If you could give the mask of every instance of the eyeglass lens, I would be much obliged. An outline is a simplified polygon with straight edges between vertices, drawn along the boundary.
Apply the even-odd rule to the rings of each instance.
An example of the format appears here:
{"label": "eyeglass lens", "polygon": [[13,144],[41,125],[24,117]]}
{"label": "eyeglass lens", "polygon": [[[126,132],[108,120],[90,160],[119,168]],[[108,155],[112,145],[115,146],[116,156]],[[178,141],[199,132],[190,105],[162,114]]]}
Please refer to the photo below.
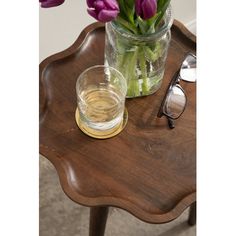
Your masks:
{"label": "eyeglass lens", "polygon": [[170,90],[165,103],[164,106],[164,113],[168,116],[173,119],[177,119],[183,112],[186,104],[186,97],[183,91],[180,86],[176,85],[174,85],[171,90]]}
{"label": "eyeglass lens", "polygon": [[180,73],[180,78],[185,81],[190,82],[195,82],[196,80],[196,57],[193,55],[192,54],[188,54],[183,62],[181,66]]}

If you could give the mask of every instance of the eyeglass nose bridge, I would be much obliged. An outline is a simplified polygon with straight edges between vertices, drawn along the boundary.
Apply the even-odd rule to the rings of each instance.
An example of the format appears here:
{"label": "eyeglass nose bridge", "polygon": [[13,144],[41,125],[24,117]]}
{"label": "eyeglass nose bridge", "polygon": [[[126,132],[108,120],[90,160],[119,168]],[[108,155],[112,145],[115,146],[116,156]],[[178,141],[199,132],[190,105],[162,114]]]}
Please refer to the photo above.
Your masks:
{"label": "eyeglass nose bridge", "polygon": [[[162,109],[162,113],[169,118],[175,120],[179,118],[183,113],[185,110],[187,103],[187,97],[184,90],[183,89],[180,85],[176,83],[177,84],[172,85],[169,90],[166,97],[165,102],[163,105]],[[173,111],[168,111],[168,104],[170,109],[171,109],[171,105],[174,105],[169,103],[171,103],[171,95],[173,98],[173,96],[172,92],[177,89],[181,94],[179,94],[179,96],[183,96],[184,100],[184,101],[183,105],[175,103],[181,107],[181,111],[175,116]],[[179,100],[175,98],[174,100],[172,97],[172,102],[175,102]]]}

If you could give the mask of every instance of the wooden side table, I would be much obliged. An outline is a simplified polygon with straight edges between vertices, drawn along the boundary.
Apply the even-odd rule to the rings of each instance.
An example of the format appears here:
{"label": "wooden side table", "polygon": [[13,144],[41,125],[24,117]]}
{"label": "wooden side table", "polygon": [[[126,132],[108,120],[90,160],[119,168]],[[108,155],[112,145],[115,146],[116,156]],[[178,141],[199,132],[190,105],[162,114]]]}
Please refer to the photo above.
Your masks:
{"label": "wooden side table", "polygon": [[92,65],[103,64],[104,60],[104,43],[105,29],[103,24],[95,23],[87,27],[72,46],[64,51],[49,57],[40,64],[40,153],[46,157],[55,166],[63,189],[67,196],[77,203],[91,207],[90,220],[90,236],[102,236],[104,232],[109,206],[119,207],[131,213],[142,220],[151,223],[163,223],[168,222],[176,218],[188,207],[192,205],[190,213],[189,224],[193,225],[196,221],[196,111],[196,85],[184,82],[180,84],[186,92],[188,100],[186,109],[180,119],[176,121],[176,128],[170,131],[165,117],[161,118],[156,117],[160,105],[171,78],[181,63],[186,53],[190,51],[195,53],[196,47],[196,38],[180,23],[175,20],[172,29],[172,39],[167,60],[164,81],[160,90],[154,94],[150,96],[126,100],[126,104],[129,114],[129,119],[126,128],[116,137],[104,140],[98,140],[88,137],[78,129],[75,121],[76,97],[75,86],[77,78],[81,72]]}

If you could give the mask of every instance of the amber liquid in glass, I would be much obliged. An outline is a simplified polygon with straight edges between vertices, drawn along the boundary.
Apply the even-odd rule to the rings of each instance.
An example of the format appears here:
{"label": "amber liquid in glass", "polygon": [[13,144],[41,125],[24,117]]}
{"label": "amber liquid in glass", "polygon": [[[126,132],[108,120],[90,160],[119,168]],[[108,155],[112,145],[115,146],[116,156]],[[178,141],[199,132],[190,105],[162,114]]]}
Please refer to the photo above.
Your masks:
{"label": "amber liquid in glass", "polygon": [[80,121],[83,126],[88,128],[90,132],[97,131],[107,131],[112,132],[116,130],[120,125],[123,119],[124,107],[124,102],[119,98],[122,97],[112,86],[102,86],[96,87],[88,86],[88,88],[81,93],[81,100],[78,101],[79,103]]}

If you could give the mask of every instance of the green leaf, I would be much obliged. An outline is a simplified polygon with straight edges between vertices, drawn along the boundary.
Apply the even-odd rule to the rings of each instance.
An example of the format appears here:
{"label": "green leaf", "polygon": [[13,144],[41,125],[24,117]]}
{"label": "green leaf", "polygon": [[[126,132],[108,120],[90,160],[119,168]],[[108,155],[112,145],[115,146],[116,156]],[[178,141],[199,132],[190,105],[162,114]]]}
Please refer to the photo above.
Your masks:
{"label": "green leaf", "polygon": [[134,24],[134,12],[135,14],[134,5],[135,5],[134,0],[125,0],[127,1],[122,0],[118,0],[119,5],[120,9],[120,17],[124,18],[124,19],[129,21],[130,23]]}
{"label": "green leaf", "polygon": [[137,28],[135,26],[124,19],[122,17],[118,16],[116,19],[116,23],[117,22],[127,29],[131,31],[132,33],[137,34],[138,34]]}
{"label": "green leaf", "polygon": [[156,22],[156,20],[158,16],[160,13],[156,13],[154,16],[149,19],[146,20],[147,24],[150,26],[155,22]]}
{"label": "green leaf", "polygon": [[127,8],[126,13],[127,16],[129,20],[133,25],[134,23],[134,11],[135,13],[134,8]]}
{"label": "green leaf", "polygon": [[120,11],[120,12],[125,13],[125,5],[124,0],[117,0],[119,5]]}
{"label": "green leaf", "polygon": [[149,27],[146,33],[151,34],[149,33],[154,33],[155,31],[155,26],[156,22],[159,17],[161,13],[159,13],[161,12],[157,13],[151,18],[147,20],[147,23]]}
{"label": "green leaf", "polygon": [[156,21],[161,13],[156,13],[153,17],[147,20],[143,20],[139,15],[136,20],[137,24],[137,26],[139,26],[141,33],[142,34],[150,34],[155,32],[155,25]]}
{"label": "green leaf", "polygon": [[119,16],[127,20],[126,11],[124,0],[117,0],[119,5],[120,11]]}
{"label": "green leaf", "polygon": [[157,11],[159,15],[157,19],[156,20],[155,27],[157,27],[161,21],[163,17],[164,13],[165,15],[166,10],[169,5],[171,0],[159,0],[158,2],[158,6]]}
{"label": "green leaf", "polygon": [[127,7],[130,8],[134,8],[135,4],[135,0],[126,0]]}
{"label": "green leaf", "polygon": [[158,12],[160,8],[161,10],[162,8],[168,0],[158,0],[157,2]]}
{"label": "green leaf", "polygon": [[142,34],[146,34],[149,28],[149,24],[148,26],[147,21],[143,20],[139,15],[136,20],[140,29],[141,33]]}

